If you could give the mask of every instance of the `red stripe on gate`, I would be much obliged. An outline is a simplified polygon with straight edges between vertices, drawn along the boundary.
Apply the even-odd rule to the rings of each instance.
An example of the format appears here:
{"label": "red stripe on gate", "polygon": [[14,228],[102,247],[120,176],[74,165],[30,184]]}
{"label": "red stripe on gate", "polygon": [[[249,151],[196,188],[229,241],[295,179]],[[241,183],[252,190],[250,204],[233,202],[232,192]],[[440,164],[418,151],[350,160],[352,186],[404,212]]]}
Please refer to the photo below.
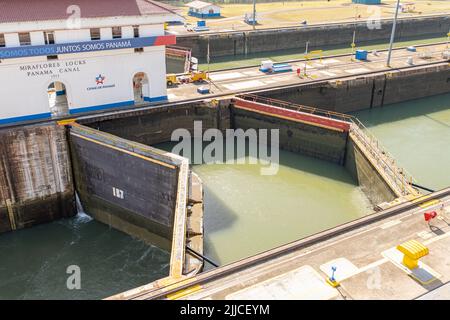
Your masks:
{"label": "red stripe on gate", "polygon": [[334,130],[343,131],[348,132],[350,128],[350,123],[344,121],[333,119],[328,118],[321,116],[306,113],[302,112],[268,105],[241,99],[237,98],[233,101],[235,101],[235,107],[268,115],[285,119],[309,124],[327,128]]}

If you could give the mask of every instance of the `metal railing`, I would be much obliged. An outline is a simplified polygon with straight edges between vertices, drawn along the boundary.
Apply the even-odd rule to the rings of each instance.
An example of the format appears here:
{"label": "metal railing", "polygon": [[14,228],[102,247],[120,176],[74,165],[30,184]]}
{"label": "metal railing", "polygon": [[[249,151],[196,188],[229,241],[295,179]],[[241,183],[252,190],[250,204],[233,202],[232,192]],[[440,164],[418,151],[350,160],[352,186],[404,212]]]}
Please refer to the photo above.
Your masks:
{"label": "metal railing", "polygon": [[398,196],[415,195],[421,194],[411,185],[416,180],[405,169],[398,166],[393,156],[386,151],[386,150],[376,138],[362,123],[358,118],[350,115],[292,103],[276,99],[250,94],[236,95],[236,98],[298,111],[332,119],[351,123],[350,128],[350,133],[357,143],[367,151],[380,173],[393,190]]}

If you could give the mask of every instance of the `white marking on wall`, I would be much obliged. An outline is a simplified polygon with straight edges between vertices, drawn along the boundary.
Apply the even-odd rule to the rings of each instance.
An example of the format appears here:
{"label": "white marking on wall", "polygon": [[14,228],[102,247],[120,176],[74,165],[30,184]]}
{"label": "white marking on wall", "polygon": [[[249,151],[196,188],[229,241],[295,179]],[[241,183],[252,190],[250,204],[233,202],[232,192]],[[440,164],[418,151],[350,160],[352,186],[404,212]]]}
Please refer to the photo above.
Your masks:
{"label": "white marking on wall", "polygon": [[124,199],[124,191],[115,187],[111,188],[113,189],[113,193],[114,197],[121,199]]}

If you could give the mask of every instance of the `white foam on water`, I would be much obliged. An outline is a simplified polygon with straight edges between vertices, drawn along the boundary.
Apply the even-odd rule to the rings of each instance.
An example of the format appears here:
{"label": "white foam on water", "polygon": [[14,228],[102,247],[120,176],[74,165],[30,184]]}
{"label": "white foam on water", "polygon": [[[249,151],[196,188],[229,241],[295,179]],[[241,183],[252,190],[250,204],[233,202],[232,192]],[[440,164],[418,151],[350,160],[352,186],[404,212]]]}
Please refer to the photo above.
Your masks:
{"label": "white foam on water", "polygon": [[75,217],[75,222],[78,223],[86,223],[91,221],[94,219],[91,216],[83,212],[78,212],[76,216]]}

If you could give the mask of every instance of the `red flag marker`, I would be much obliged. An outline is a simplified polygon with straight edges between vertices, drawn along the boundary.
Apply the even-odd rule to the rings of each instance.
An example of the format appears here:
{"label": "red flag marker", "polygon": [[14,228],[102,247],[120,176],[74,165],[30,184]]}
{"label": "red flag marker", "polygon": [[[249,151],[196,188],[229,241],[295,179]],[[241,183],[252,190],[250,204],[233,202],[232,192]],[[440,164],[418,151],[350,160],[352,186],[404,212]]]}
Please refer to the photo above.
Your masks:
{"label": "red flag marker", "polygon": [[434,219],[437,215],[436,211],[432,211],[428,212],[425,212],[424,214],[424,218],[426,222],[430,222],[430,220]]}

